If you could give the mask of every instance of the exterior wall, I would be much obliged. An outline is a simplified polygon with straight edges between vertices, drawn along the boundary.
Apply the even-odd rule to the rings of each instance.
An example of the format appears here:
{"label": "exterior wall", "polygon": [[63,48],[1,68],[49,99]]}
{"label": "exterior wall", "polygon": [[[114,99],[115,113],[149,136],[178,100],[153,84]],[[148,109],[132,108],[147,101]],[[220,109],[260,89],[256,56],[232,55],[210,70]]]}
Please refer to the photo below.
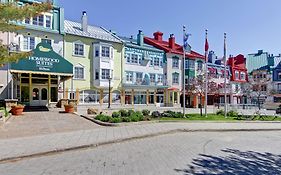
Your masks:
{"label": "exterior wall", "polygon": [[[65,43],[65,51],[64,56],[67,60],[73,64],[73,67],[77,66],[81,66],[84,67],[84,79],[80,80],[76,79],[73,79],[73,90],[78,89],[84,90],[91,89],[91,81],[92,77],[91,70],[91,60],[93,60],[93,49],[92,44],[93,40],[89,38],[82,37],[71,35],[66,34],[65,39],[64,37]],[[74,46],[74,42],[84,43],[84,56],[75,56],[73,53]],[[69,89],[71,90],[71,80],[69,80],[65,82],[65,86]]]}
{"label": "exterior wall", "polygon": [[250,73],[254,70],[258,69],[263,66],[268,65],[268,54],[267,52],[263,52],[263,50],[259,50],[258,53],[250,54],[247,55],[246,64],[248,72]]}
{"label": "exterior wall", "polygon": [[[164,69],[166,76],[167,80],[167,84],[169,87],[173,87],[179,89],[180,92],[182,90],[182,86],[183,74],[182,75],[183,68],[182,55],[173,54],[169,53],[166,53],[166,56],[167,62]],[[177,84],[173,84],[172,78],[173,73],[178,73],[179,75],[179,83]],[[172,64],[173,57],[178,57],[179,59],[179,67],[177,68],[173,68],[173,62]]]}

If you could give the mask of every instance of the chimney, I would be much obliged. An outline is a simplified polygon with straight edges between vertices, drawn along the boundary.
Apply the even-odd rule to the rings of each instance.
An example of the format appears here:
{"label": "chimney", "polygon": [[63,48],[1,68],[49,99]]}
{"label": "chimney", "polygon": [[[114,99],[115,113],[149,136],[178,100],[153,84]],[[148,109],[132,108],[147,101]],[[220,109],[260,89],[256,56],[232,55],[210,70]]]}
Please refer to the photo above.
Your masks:
{"label": "chimney", "polygon": [[88,19],[86,11],[83,11],[82,14],[82,20],[81,27],[83,31],[83,32],[87,32],[88,30]]}
{"label": "chimney", "polygon": [[139,32],[137,36],[137,44],[140,46],[142,46],[144,42],[144,35],[142,31],[140,29]]}
{"label": "chimney", "polygon": [[158,41],[162,41],[163,37],[163,33],[158,31],[154,33],[153,32],[154,38],[154,39]]}
{"label": "chimney", "polygon": [[169,47],[172,49],[176,48],[175,47],[175,39],[174,34],[170,34],[169,43]]}

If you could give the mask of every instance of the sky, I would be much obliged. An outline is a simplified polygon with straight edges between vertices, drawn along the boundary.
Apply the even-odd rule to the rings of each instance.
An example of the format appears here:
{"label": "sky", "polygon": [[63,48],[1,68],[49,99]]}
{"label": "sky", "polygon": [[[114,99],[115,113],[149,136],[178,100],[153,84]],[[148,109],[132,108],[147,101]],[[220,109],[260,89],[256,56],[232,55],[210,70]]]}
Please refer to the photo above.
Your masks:
{"label": "sky", "polygon": [[223,36],[225,31],[227,34],[227,55],[231,55],[255,53],[259,50],[263,50],[275,55],[281,53],[281,13],[280,9],[281,5],[281,0],[81,0],[77,1],[71,0],[57,0],[65,11],[65,19],[81,22],[81,11],[86,11],[88,16],[89,24],[94,25],[102,26],[117,32],[117,35],[130,37],[133,34],[135,38],[139,30],[142,30],[146,36],[152,37],[155,31],[160,31],[164,33],[164,38],[167,39],[170,34],[175,34],[177,44],[182,44],[182,26],[185,25],[188,32],[193,35],[189,38],[189,43],[193,50],[202,54],[204,53],[205,29],[208,29],[208,40],[210,50],[214,50],[219,57],[223,57]]}

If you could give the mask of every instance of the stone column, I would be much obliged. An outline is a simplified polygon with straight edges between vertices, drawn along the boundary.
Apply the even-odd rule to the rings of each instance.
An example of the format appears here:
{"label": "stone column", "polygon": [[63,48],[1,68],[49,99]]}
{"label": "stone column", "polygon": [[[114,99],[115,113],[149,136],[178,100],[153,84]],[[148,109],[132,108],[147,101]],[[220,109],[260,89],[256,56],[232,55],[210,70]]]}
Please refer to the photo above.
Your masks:
{"label": "stone column", "polygon": [[103,105],[103,89],[100,89],[100,105]]}
{"label": "stone column", "polygon": [[150,94],[149,90],[146,90],[146,103],[148,106],[150,98]]}
{"label": "stone column", "polygon": [[154,90],[154,98],[153,96],[154,100],[154,104],[156,105],[157,96],[156,98],[156,96],[157,90]]}
{"label": "stone column", "polygon": [[125,90],[123,88],[121,91],[121,104],[122,106],[125,105]]}
{"label": "stone column", "polygon": [[77,105],[79,102],[80,98],[80,94],[79,89],[76,89],[76,95]]}
{"label": "stone column", "polygon": [[132,89],[131,96],[131,104],[134,105],[134,89]]}
{"label": "stone column", "polygon": [[63,88],[65,89],[64,92],[64,99],[68,99],[68,88]]}

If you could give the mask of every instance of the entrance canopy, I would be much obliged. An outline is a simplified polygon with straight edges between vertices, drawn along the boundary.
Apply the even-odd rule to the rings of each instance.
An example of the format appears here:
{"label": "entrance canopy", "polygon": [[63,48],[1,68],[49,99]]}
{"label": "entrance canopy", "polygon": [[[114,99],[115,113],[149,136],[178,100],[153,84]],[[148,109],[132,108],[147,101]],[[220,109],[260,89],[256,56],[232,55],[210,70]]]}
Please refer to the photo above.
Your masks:
{"label": "entrance canopy", "polygon": [[54,52],[52,46],[47,43],[39,43],[33,51],[33,53],[27,58],[20,59],[17,63],[12,63],[11,66],[11,72],[20,73],[28,73],[41,74],[56,75],[69,76],[73,76],[73,65],[68,61],[64,58],[55,52]]}

